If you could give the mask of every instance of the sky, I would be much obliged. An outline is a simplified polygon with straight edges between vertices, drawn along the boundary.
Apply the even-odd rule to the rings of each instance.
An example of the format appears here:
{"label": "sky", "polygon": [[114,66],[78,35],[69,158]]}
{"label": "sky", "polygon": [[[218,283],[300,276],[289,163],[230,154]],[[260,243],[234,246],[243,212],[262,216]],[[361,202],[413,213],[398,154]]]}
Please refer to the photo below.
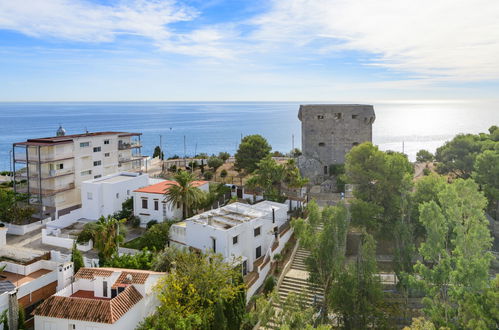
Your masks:
{"label": "sky", "polygon": [[327,101],[460,100],[497,98],[499,84],[499,0],[173,0],[0,0],[0,101]]}

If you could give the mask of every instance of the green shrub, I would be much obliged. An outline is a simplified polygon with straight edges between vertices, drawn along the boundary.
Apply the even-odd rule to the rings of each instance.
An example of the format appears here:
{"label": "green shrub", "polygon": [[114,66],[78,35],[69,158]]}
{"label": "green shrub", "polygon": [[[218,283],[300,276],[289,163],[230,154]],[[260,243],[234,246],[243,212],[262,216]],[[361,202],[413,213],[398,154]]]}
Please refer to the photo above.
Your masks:
{"label": "green shrub", "polygon": [[149,229],[154,225],[159,223],[158,222],[157,220],[156,220],[151,220],[146,224],[146,228]]}
{"label": "green shrub", "polygon": [[423,175],[425,176],[429,176],[431,174],[431,170],[427,168],[424,168],[423,171]]}
{"label": "green shrub", "polygon": [[205,180],[211,180],[213,177],[213,173],[211,171],[207,171],[203,173],[203,176]]}
{"label": "green shrub", "polygon": [[228,173],[226,169],[222,169],[220,173],[220,177],[223,178],[227,177]]}
{"label": "green shrub", "polygon": [[267,295],[272,292],[276,284],[275,276],[271,275],[270,276],[266,278],[263,287],[263,292],[266,296]]}
{"label": "green shrub", "polygon": [[140,225],[141,221],[139,217],[134,215],[133,215],[127,219],[129,224],[134,228],[138,228]]}

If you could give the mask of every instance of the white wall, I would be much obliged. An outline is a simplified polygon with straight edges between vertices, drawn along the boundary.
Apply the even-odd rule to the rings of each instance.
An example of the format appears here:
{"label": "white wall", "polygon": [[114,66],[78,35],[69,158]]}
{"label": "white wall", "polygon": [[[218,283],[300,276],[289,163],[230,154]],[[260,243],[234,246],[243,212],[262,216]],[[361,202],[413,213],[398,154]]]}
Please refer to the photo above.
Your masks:
{"label": "white wall", "polygon": [[[70,237],[62,237],[60,233],[59,234],[59,229],[53,229],[49,228],[47,229],[42,229],[42,243],[45,244],[64,248],[68,249],[72,249],[74,243],[77,239]],[[90,241],[84,244],[77,244],[77,249],[84,252],[90,251],[93,247],[93,243],[90,239]]]}
{"label": "white wall", "polygon": [[[170,203],[164,201],[165,197],[161,194],[148,193],[138,192],[133,192],[134,200],[134,215],[140,218],[141,222],[140,226],[145,227],[149,221],[154,220],[161,222],[165,220],[174,219],[182,219],[182,208],[178,208]],[[147,208],[142,208],[142,202],[143,198],[147,200]],[[155,201],[158,201],[158,208],[159,209],[155,210]]]}
{"label": "white wall", "polygon": [[15,225],[10,223],[6,223],[0,222],[1,223],[3,223],[8,230],[8,234],[20,236],[24,235],[27,233],[32,232],[41,228],[52,219],[50,218],[46,218],[46,219],[29,224],[25,225]]}
{"label": "white wall", "polygon": [[[161,222],[165,220],[177,219],[177,220],[182,218],[182,206],[173,205],[169,202],[165,202],[165,196],[161,194],[138,192],[133,192],[134,200],[134,215],[139,217],[141,220],[141,227],[145,227],[149,221],[154,220]],[[198,187],[201,191],[208,192],[209,190],[209,184],[207,183]],[[147,199],[147,208],[142,208],[142,200]],[[158,200],[158,208],[156,211],[154,201]]]}
{"label": "white wall", "polygon": [[95,220],[102,216],[107,216],[121,210],[123,201],[133,196],[132,195],[133,190],[146,186],[149,184],[148,174],[137,175],[136,173],[122,173],[128,175],[133,175],[123,181],[115,182],[106,182],[106,180],[121,174],[120,172],[116,174],[89,181],[82,182],[81,191],[82,207],[85,218]]}
{"label": "white wall", "polygon": [[47,228],[65,228],[73,224],[84,217],[82,210],[82,208],[78,208],[70,212],[70,213],[60,217],[56,220],[48,222],[46,225]]}

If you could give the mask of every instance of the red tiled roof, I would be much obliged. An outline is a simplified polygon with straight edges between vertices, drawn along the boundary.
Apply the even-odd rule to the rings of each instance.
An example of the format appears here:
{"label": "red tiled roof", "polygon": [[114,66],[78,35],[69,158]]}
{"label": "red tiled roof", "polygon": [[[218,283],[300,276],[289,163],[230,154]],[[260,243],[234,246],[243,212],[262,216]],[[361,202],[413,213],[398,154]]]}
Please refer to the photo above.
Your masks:
{"label": "red tiled roof", "polygon": [[[121,285],[119,284],[144,284],[149,276],[149,273],[145,272],[143,272],[123,271],[115,282],[112,287],[113,288],[114,288]],[[132,280],[128,280],[128,275],[130,275]]]}
{"label": "red tiled roof", "polygon": [[113,270],[98,268],[80,268],[74,277],[77,278],[90,279],[94,279],[96,275],[97,276],[102,277],[108,277],[112,275],[113,274]]}
{"label": "red tiled roof", "polygon": [[[138,192],[149,193],[158,194],[165,194],[170,186],[173,185],[177,185],[179,184],[175,181],[170,180],[166,180],[159,183],[140,188],[133,191]],[[195,187],[199,187],[203,185],[209,183],[206,181],[194,181],[190,184]]]}
{"label": "red tiled roof", "polygon": [[32,315],[75,320],[112,324],[118,320],[144,297],[132,286],[128,286],[125,290],[110,300],[105,300],[86,298],[58,296],[52,296],[47,299],[33,311]]}

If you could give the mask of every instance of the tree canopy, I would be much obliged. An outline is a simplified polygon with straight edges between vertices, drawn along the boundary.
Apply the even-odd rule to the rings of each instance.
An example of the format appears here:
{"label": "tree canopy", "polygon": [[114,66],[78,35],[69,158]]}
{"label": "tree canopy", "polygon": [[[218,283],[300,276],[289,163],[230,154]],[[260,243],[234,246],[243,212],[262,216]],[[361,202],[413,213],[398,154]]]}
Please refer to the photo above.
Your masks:
{"label": "tree canopy", "polygon": [[171,264],[170,270],[164,277],[160,279],[156,288],[160,304],[153,315],[145,319],[138,328],[140,329],[240,329],[245,313],[245,288],[241,278],[240,270],[225,262],[222,256],[215,254],[201,255],[193,253],[177,251],[174,263]]}
{"label": "tree canopy", "polygon": [[476,317],[476,305],[469,303],[480,297],[489,285],[489,274],[491,238],[484,212],[486,201],[483,194],[479,192],[477,184],[470,180],[459,179],[451,184],[447,184],[437,195],[437,201],[433,200],[420,204],[419,219],[425,228],[426,234],[426,239],[419,249],[422,260],[414,266],[416,273],[412,280],[423,289],[426,295],[423,299],[425,315],[438,327],[443,326],[453,328],[465,327],[468,322]]}
{"label": "tree canopy", "polygon": [[237,169],[244,170],[248,173],[253,172],[257,167],[257,163],[264,158],[269,155],[272,149],[266,139],[260,135],[248,135],[243,138],[235,155],[235,166]]}
{"label": "tree canopy", "polygon": [[194,177],[190,172],[184,171],[179,171],[174,177],[174,179],[177,183],[177,185],[170,185],[165,193],[165,200],[173,205],[180,204],[182,207],[182,219],[186,219],[189,215],[193,208],[201,202],[203,198],[203,194],[200,189],[193,185]]}

